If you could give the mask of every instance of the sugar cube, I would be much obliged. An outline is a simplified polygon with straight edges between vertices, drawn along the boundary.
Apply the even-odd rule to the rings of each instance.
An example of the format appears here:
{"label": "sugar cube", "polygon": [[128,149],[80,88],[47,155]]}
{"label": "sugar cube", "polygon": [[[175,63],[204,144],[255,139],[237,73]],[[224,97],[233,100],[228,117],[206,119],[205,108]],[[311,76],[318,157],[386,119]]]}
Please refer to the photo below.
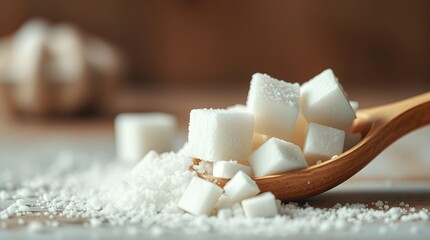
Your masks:
{"label": "sugar cube", "polygon": [[359,108],[359,103],[356,101],[349,101],[350,104],[352,109],[355,111],[357,111]]}
{"label": "sugar cube", "polygon": [[250,176],[251,172],[251,167],[240,164],[235,161],[218,161],[213,164],[213,174],[211,174],[215,177],[224,178],[232,178],[238,171],[242,171],[248,175]]}
{"label": "sugar cube", "polygon": [[313,165],[319,160],[323,161],[331,158],[332,156],[341,154],[343,150],[344,141],[345,135],[345,131],[325,126],[318,124],[312,123],[309,124],[305,143],[304,150],[304,155],[309,165]]}
{"label": "sugar cube", "polygon": [[223,109],[193,109],[190,114],[190,118],[188,138],[188,151],[191,157],[213,162],[221,160],[230,160],[228,159],[242,160],[246,159],[251,151],[252,140],[254,123],[254,119],[252,113],[237,111],[231,111]]}
{"label": "sugar cube", "polygon": [[240,201],[247,198],[257,195],[260,191],[257,185],[247,174],[242,171],[239,171],[225,184],[224,189],[225,192],[232,201]]}
{"label": "sugar cube", "polygon": [[335,128],[345,130],[349,129],[353,121],[356,117],[355,113],[346,97],[340,84],[331,69],[327,69],[307,82],[302,85],[301,90],[301,112],[308,122],[316,123]]}
{"label": "sugar cube", "polygon": [[302,150],[303,149],[307,131],[308,123],[301,113],[298,116],[296,123],[296,125],[294,129],[293,134],[289,140],[290,142],[295,144],[299,146]]}
{"label": "sugar cube", "polygon": [[308,166],[305,160],[300,148],[296,145],[282,140],[277,138],[271,138],[253,153],[250,155],[249,159],[255,176],[258,177],[285,172],[297,169],[304,168]]}
{"label": "sugar cube", "polygon": [[226,109],[230,111],[234,111],[247,112],[248,110],[246,106],[247,105],[240,104],[236,104],[231,106],[230,106],[226,108]]}
{"label": "sugar cube", "polygon": [[220,198],[218,200],[215,206],[216,209],[230,208],[237,202],[232,200],[231,200],[227,194],[222,194]]}
{"label": "sugar cube", "polygon": [[161,113],[122,113],[115,118],[115,129],[117,153],[119,159],[130,162],[136,162],[144,156],[148,151],[153,150],[160,152],[164,152],[172,149],[172,141],[175,137],[176,123],[175,117],[169,114]]}
{"label": "sugar cube", "polygon": [[226,208],[218,210],[217,215],[218,218],[225,220],[231,218],[233,216],[233,212],[232,209],[228,208]]}
{"label": "sugar cube", "polygon": [[209,215],[223,192],[222,188],[211,182],[197,177],[193,177],[181,198],[178,204],[179,208],[180,208],[192,214],[197,215]]}
{"label": "sugar cube", "polygon": [[242,207],[246,217],[248,218],[261,217],[272,217],[277,215],[278,214],[278,210],[276,200],[274,195],[270,192],[266,192],[252,198],[246,199],[241,202],[242,203]]}
{"label": "sugar cube", "polygon": [[278,138],[287,139],[292,133],[300,108],[300,87],[298,83],[289,83],[275,79],[266,74],[255,73],[252,78],[247,100],[247,107],[250,112],[254,113],[255,121],[255,132],[266,135],[280,137]]}

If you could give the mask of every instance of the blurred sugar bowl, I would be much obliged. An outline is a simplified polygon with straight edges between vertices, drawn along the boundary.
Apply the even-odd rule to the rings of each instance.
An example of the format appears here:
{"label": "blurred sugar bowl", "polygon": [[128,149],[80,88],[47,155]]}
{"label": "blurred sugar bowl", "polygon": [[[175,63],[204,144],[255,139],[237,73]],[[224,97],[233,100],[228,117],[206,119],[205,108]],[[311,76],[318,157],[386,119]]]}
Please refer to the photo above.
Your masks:
{"label": "blurred sugar bowl", "polygon": [[0,45],[0,87],[2,99],[12,112],[36,115],[71,115],[90,109],[95,109],[103,112],[110,106],[117,85],[120,79],[124,74],[124,59],[122,55],[116,48],[99,38],[84,33],[72,25],[68,24],[49,25],[45,20],[35,19],[27,22],[14,34],[1,40]]}

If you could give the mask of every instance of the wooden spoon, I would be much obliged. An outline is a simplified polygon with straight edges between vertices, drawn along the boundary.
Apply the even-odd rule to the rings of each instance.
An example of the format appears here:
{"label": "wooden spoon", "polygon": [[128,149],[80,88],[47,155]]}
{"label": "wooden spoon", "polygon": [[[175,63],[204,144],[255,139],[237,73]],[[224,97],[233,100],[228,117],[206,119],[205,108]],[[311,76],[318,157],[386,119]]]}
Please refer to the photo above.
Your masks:
{"label": "wooden spoon", "polygon": [[[357,111],[357,118],[353,125],[353,132],[361,133],[364,137],[359,143],[334,159],[326,161],[320,164],[311,166],[305,169],[301,169],[280,174],[255,178],[255,180],[262,192],[270,191],[279,199],[286,201],[290,201],[302,199],[314,196],[324,192],[340,184],[348,179],[363,168],[394,141],[413,130],[430,123],[430,92],[394,103]],[[211,180],[216,180],[222,187],[229,179],[216,178],[210,175],[204,174],[199,174],[199,176]]]}

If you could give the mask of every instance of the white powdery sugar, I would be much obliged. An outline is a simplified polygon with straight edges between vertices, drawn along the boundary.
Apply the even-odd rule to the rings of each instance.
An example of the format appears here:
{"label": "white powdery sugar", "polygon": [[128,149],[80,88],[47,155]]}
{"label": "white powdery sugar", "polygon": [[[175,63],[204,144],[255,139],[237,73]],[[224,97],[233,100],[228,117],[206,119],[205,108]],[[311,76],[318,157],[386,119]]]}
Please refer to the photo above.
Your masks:
{"label": "white powdery sugar", "polygon": [[114,199],[114,202],[110,206],[121,209],[134,209],[139,208],[142,213],[154,215],[162,212],[175,213],[180,212],[177,206],[179,200],[191,179],[196,174],[188,170],[192,164],[191,158],[178,155],[174,153],[164,153],[157,159],[143,163],[143,170],[137,175],[132,178],[126,178],[121,186],[107,195],[108,199]]}
{"label": "white powdery sugar", "polygon": [[[0,210],[0,228],[8,228],[7,222],[1,220],[18,217],[18,224],[27,224],[18,216],[43,214],[51,220],[44,223],[32,220],[26,225],[29,232],[41,232],[46,228],[64,226],[55,219],[59,216],[72,219],[83,219],[82,225],[88,227],[124,226],[130,236],[145,231],[153,236],[162,236],[171,230],[175,230],[190,234],[197,234],[210,232],[240,236],[288,236],[305,233],[330,233],[335,231],[359,234],[363,226],[377,222],[383,222],[387,226],[379,229],[379,234],[388,234],[401,222],[429,221],[429,210],[404,208],[399,204],[395,207],[390,207],[389,203],[379,200],[371,206],[359,203],[349,204],[337,204],[329,208],[321,208],[313,207],[308,204],[282,203],[277,199],[278,215],[271,218],[246,218],[241,205],[237,203],[219,213],[214,212],[212,216],[194,216],[179,209],[178,202],[189,183],[196,173],[189,170],[193,163],[191,158],[185,157],[186,148],[177,153],[165,153],[150,161],[142,162],[143,166],[138,174],[130,174],[130,167],[120,162],[97,161],[91,166],[85,165],[80,168],[75,162],[80,156],[68,156],[68,161],[59,162],[42,175],[24,181],[20,186],[0,192],[3,200],[10,202],[10,207]],[[28,191],[34,200],[22,199],[21,195],[27,195]],[[419,233],[419,229],[415,227],[410,229],[411,233]],[[8,200],[12,196],[16,196],[15,200]]]}

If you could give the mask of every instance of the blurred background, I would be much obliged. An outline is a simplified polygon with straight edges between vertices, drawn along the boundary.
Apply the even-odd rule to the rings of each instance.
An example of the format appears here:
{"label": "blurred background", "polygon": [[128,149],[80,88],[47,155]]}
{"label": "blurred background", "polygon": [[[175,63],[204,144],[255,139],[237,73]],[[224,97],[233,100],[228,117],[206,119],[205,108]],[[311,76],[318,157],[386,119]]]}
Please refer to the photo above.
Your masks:
{"label": "blurred background", "polygon": [[122,54],[125,66],[110,102],[106,102],[104,111],[89,110],[90,113],[112,116],[122,111],[165,111],[177,114],[182,125],[186,125],[189,110],[196,107],[221,107],[245,102],[250,76],[256,72],[264,72],[282,80],[302,83],[328,67],[332,68],[351,98],[360,102],[361,107],[384,103],[428,91],[430,87],[430,2],[425,0],[355,1],[332,0],[328,1],[250,1],[240,0],[227,3],[222,1],[198,1],[186,0],[164,1],[77,0],[71,1],[46,0],[32,1],[17,0],[13,1],[0,0],[0,37],[12,36],[28,19],[42,18],[53,24],[68,22],[87,34],[96,36],[116,47]]}

